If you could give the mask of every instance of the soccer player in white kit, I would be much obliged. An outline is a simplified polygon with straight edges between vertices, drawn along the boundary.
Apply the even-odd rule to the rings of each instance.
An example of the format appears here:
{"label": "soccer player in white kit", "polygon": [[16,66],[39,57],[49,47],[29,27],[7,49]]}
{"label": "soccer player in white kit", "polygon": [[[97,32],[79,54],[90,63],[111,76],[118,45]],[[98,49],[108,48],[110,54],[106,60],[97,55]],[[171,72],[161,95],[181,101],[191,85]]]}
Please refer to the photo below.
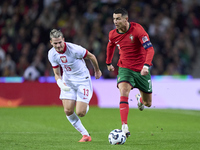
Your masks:
{"label": "soccer player in white kit", "polygon": [[[85,116],[89,109],[89,105],[88,105],[93,93],[93,89],[92,87],[90,74],[87,68],[85,63],[84,58],[90,60],[94,68],[95,74],[95,78],[98,79],[100,78],[102,74],[99,68],[97,60],[95,56],[84,48],[78,45],[64,41],[64,38],[62,32],[56,29],[52,29],[50,33],[50,42],[53,47],[49,50],[48,54],[48,58],[53,68],[53,71],[55,75],[55,79],[57,83],[61,90],[59,98],[62,100],[63,105],[66,116],[69,121],[74,127],[76,129],[83,135],[82,139],[78,142],[83,142],[92,141],[91,137],[88,132],[82,124],[79,118]],[[60,65],[63,71],[63,75],[61,76]],[[76,113],[73,111],[76,105]]]}

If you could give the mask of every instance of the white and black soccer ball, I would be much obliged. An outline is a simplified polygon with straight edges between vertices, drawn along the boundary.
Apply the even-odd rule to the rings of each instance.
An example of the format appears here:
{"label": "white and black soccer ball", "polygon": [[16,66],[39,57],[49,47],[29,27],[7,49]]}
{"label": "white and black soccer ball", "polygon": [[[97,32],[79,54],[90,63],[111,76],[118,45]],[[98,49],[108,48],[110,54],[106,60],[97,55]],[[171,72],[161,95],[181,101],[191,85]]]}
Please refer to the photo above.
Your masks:
{"label": "white and black soccer ball", "polygon": [[109,134],[108,139],[110,144],[113,145],[120,144],[124,144],[126,141],[126,136],[124,132],[122,130],[118,129],[116,129],[112,130]]}

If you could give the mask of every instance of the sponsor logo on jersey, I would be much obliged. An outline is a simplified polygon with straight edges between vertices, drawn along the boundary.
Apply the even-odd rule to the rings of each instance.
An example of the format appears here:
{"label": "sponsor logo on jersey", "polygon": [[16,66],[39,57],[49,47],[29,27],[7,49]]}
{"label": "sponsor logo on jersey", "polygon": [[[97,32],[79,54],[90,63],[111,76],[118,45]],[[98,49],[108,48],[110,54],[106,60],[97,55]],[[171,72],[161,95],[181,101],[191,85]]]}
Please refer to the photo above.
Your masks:
{"label": "sponsor logo on jersey", "polygon": [[128,37],[131,39],[131,43],[134,43],[134,39],[133,41],[134,36],[132,34]]}
{"label": "sponsor logo on jersey", "polygon": [[143,43],[147,42],[148,40],[147,36],[143,36],[142,39]]}
{"label": "sponsor logo on jersey", "polygon": [[67,59],[66,56],[61,56],[60,58],[62,62],[63,63],[67,63]]}

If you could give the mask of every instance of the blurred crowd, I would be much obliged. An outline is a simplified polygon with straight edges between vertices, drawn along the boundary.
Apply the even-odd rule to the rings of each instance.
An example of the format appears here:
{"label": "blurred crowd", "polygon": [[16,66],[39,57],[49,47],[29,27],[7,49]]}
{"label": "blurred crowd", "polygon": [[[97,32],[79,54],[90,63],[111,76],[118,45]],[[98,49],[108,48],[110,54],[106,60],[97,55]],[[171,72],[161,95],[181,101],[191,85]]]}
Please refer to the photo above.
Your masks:
{"label": "blurred crowd", "polygon": [[[113,23],[112,16],[113,10],[119,7],[127,8],[129,15],[129,21],[133,21],[141,24],[149,35],[155,50],[155,54],[151,71],[151,75],[190,75],[194,65],[197,60],[200,49],[200,4],[199,0],[112,0],[28,0],[0,0],[0,77],[15,76],[23,76],[28,80],[35,80],[40,76],[53,76],[52,68],[48,60],[47,55],[48,51],[51,47],[49,40],[49,33],[53,28],[60,29],[63,33],[66,41],[81,45],[94,54],[97,58],[104,78],[116,78],[117,73],[117,69],[113,72],[108,72],[105,61],[106,57],[106,48],[108,40],[108,35],[109,31],[115,28]],[[115,68],[118,60],[118,50],[116,49],[113,60],[113,64]],[[92,76],[94,74],[92,65],[86,61],[88,67]]]}

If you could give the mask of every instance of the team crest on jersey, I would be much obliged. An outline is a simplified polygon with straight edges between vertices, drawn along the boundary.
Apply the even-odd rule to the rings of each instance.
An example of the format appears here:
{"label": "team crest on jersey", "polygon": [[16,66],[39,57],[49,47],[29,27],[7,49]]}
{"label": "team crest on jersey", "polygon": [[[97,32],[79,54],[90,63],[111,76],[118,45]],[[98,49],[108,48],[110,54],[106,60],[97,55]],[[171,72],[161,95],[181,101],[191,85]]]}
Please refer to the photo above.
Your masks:
{"label": "team crest on jersey", "polygon": [[131,39],[131,43],[134,43],[134,39],[133,41],[134,36],[132,34],[128,37]]}
{"label": "team crest on jersey", "polygon": [[67,59],[66,56],[61,56],[60,58],[62,62],[63,63],[67,63]]}
{"label": "team crest on jersey", "polygon": [[119,82],[120,78],[120,76],[118,79]]}

